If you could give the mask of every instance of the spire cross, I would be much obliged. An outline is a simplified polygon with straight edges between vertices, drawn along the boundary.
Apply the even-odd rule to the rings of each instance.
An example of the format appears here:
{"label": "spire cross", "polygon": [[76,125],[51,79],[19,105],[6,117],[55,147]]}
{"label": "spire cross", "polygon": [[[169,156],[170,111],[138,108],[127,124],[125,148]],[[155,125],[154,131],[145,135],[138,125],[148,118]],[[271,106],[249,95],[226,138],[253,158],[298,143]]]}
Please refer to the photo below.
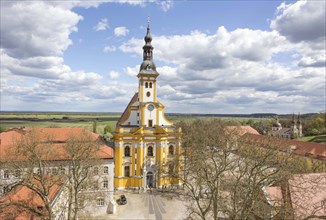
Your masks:
{"label": "spire cross", "polygon": [[150,26],[150,16],[148,16],[148,29]]}

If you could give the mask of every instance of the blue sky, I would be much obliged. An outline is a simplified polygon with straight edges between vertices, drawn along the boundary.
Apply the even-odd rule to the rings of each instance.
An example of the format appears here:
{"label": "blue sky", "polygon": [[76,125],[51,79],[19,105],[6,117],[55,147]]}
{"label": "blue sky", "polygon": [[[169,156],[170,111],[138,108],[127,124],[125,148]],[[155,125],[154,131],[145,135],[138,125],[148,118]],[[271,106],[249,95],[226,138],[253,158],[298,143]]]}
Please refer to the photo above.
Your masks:
{"label": "blue sky", "polygon": [[137,89],[137,74],[142,57],[143,38],[146,32],[147,17],[150,16],[154,50],[154,60],[160,74],[158,81],[158,98],[166,107],[166,112],[185,113],[268,113],[317,112],[325,110],[325,1],[149,1],[125,1],[1,1],[1,110],[74,111],[122,112]]}

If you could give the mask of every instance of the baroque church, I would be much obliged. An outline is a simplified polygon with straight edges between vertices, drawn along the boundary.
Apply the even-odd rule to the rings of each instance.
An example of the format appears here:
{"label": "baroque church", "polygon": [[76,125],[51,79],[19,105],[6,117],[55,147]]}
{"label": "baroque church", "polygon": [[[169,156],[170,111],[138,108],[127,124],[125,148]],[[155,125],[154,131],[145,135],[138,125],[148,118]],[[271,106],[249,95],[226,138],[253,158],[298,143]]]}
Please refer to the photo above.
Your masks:
{"label": "baroque church", "polygon": [[[117,123],[114,136],[115,162],[114,188],[118,189],[133,188],[147,188],[149,187],[160,188],[164,186],[178,185],[182,184],[179,180],[173,177],[173,173],[179,172],[181,168],[178,164],[172,162],[174,158],[181,154],[181,129],[176,129],[170,121],[165,117],[164,110],[164,105],[157,100],[157,79],[159,74],[153,61],[153,47],[151,44],[152,38],[150,32],[149,21],[145,38],[145,44],[143,47],[143,61],[137,76],[139,81],[138,91],[132,98]],[[166,165],[168,168],[169,172],[164,172]]]}
{"label": "baroque church", "polygon": [[295,120],[295,116],[293,113],[292,120],[292,124],[290,128],[283,128],[281,124],[278,119],[279,118],[276,118],[276,122],[273,124],[272,129],[269,134],[271,136],[279,137],[281,138],[294,139],[300,137],[302,137],[302,124],[300,116],[300,113],[297,117],[297,120]]}

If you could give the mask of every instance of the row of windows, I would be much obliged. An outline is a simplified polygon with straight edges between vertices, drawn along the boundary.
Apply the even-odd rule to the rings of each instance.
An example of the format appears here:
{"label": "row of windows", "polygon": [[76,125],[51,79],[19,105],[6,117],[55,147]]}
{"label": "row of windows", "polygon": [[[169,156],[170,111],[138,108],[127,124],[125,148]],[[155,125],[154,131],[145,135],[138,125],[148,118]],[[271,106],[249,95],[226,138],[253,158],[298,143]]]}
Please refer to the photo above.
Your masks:
{"label": "row of windows", "polygon": [[4,186],[0,187],[0,194],[3,193],[3,194],[10,191],[10,187],[8,186]]}
{"label": "row of windows", "polygon": [[152,82],[147,83],[149,82],[145,82],[145,88],[152,88]]}
{"label": "row of windows", "polygon": [[[66,174],[66,169],[62,167],[60,168],[51,168],[47,169],[47,175],[62,175]],[[8,179],[10,178],[10,174],[9,170],[4,170],[3,177],[3,179]],[[15,170],[13,174],[14,177],[19,178],[21,177],[21,170]],[[98,167],[94,167],[93,169],[93,173],[94,175],[98,175],[99,173],[99,169]],[[103,173],[105,174],[109,174],[109,170],[108,166],[104,166],[103,169]],[[38,175],[42,174],[41,173],[40,169],[37,169],[36,174]]]}
{"label": "row of windows", "polygon": [[[124,176],[126,177],[130,177],[130,166],[124,166]],[[175,166],[174,168],[174,164],[170,163],[172,164],[169,164],[168,169],[168,171],[170,174],[174,172]],[[136,172],[135,170],[135,174],[136,176]],[[142,171],[141,172],[142,174]]]}
{"label": "row of windows", "polygon": [[[80,187],[84,190],[91,189],[98,190],[99,188],[99,182],[97,181],[93,181],[95,182],[91,182],[93,183],[89,185],[87,184],[83,185]],[[108,180],[103,180],[102,184],[102,188],[104,189],[108,189],[109,188],[109,184]]]}
{"label": "row of windows", "polygon": [[[94,175],[98,175],[99,173],[99,168],[98,167],[94,167],[93,170]],[[109,168],[106,166],[104,166],[103,171],[104,174],[109,174]]]}
{"label": "row of windows", "polygon": [[[3,179],[9,179],[10,175],[9,170],[4,170],[3,177]],[[13,174],[14,177],[19,178],[21,177],[21,170],[15,170]]]}
{"label": "row of windows", "polygon": [[[131,156],[130,147],[128,146],[127,145],[124,149],[124,155],[125,157],[129,157]],[[153,147],[151,146],[150,145],[147,149],[147,156],[153,156]],[[171,155],[171,157],[174,153],[174,147],[175,146],[171,145],[169,147],[169,155]],[[135,148],[135,153],[137,153],[136,150]]]}
{"label": "row of windows", "polygon": [[[96,201],[96,205],[99,206],[104,206],[105,205],[105,201],[104,198],[97,198]],[[85,201],[84,200],[80,200],[79,202],[79,206],[82,207],[86,204],[84,204]]]}

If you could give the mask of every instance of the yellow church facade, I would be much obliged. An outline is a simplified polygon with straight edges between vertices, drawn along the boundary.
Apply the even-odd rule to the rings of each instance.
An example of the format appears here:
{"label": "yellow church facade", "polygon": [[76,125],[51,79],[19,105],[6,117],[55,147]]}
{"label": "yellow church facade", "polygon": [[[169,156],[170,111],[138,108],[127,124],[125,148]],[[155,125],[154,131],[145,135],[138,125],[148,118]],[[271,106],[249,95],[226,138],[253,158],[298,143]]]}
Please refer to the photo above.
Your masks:
{"label": "yellow church facade", "polygon": [[181,130],[174,127],[172,123],[165,117],[164,110],[164,105],[157,100],[157,78],[159,75],[153,60],[153,48],[151,44],[152,38],[150,34],[150,29],[148,25],[143,48],[143,60],[138,75],[139,83],[138,92],[134,95],[117,123],[114,138],[115,162],[115,170],[114,185],[116,189],[148,187],[158,188],[170,185],[181,185],[181,181],[175,177],[174,173],[180,173],[181,166],[180,163],[175,163],[175,159],[181,157]]}

